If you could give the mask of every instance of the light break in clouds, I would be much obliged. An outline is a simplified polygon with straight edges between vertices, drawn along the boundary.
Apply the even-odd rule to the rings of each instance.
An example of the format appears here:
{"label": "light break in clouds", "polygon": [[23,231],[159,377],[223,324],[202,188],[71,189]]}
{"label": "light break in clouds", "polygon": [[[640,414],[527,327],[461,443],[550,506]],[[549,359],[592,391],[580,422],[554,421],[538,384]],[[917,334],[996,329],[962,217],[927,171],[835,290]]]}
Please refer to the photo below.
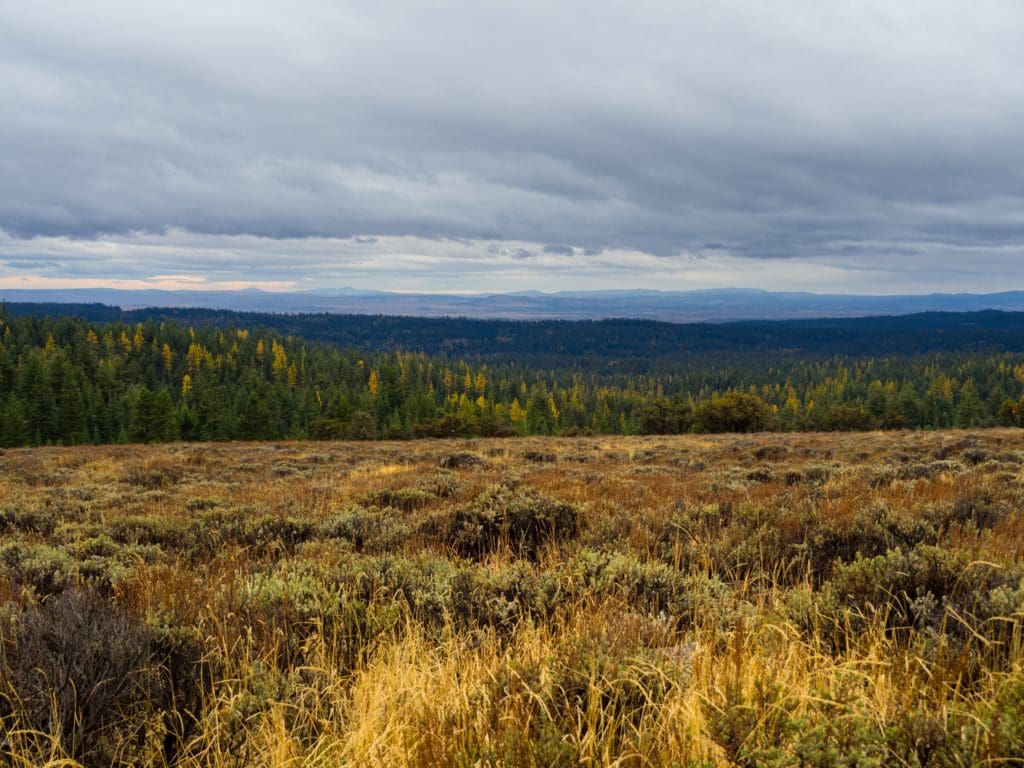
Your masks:
{"label": "light break in clouds", "polygon": [[0,0],[0,288],[79,286],[302,289],[345,286],[402,290],[492,290],[647,287],[684,289],[725,286],[883,293],[1024,288],[1024,5],[1012,0],[693,2],[328,2],[125,3]]}

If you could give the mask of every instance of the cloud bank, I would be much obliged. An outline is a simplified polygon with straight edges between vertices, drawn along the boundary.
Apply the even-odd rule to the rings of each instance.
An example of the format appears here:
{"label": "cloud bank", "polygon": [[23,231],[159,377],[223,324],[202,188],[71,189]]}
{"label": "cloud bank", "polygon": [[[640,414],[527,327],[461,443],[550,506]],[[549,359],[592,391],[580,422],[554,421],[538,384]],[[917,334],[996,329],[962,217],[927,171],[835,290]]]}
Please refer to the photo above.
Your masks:
{"label": "cloud bank", "polygon": [[0,287],[16,280],[146,280],[167,275],[212,283],[464,290],[737,285],[882,292],[1024,287],[1024,92],[1018,81],[1024,66],[1024,6],[1012,1],[852,2],[592,2],[444,2],[145,3],[0,2]]}

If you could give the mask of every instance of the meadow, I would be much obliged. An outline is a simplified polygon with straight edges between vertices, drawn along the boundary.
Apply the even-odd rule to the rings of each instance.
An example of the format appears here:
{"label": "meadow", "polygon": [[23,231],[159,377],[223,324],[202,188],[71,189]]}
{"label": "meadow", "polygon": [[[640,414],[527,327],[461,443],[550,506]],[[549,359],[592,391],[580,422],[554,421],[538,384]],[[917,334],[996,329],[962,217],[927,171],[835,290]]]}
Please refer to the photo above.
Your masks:
{"label": "meadow", "polygon": [[0,766],[389,766],[991,766],[1024,764],[1024,432],[998,429],[961,431],[489,439],[364,442],[209,443],[8,449],[0,457]]}

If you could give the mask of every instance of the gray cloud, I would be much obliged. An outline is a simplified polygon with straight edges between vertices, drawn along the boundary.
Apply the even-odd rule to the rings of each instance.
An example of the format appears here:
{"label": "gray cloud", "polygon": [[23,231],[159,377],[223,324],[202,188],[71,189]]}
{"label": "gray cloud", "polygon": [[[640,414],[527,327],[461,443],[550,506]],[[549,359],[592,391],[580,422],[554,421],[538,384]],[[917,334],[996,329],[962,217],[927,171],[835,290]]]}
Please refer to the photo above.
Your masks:
{"label": "gray cloud", "polygon": [[574,254],[574,249],[569,246],[548,244],[543,248],[544,253],[571,256]]}
{"label": "gray cloud", "polygon": [[[1004,270],[1006,250],[1019,256],[1024,238],[1024,94],[1018,82],[1024,67],[1024,7],[1011,0],[881,2],[661,2],[576,4],[526,1],[489,3],[323,2],[159,5],[118,2],[0,2],[0,227],[14,240],[68,238],[61,269],[66,276],[145,276],[179,262],[208,276],[348,280],[369,274],[384,288],[397,263],[441,274],[444,248],[461,253],[449,262],[486,274],[495,261],[529,263],[534,271],[505,276],[522,288],[568,270],[602,279],[638,267],[633,252],[663,257],[679,275],[722,258],[805,262],[846,274],[876,270],[875,286],[906,267],[940,274],[968,253],[975,272]],[[187,253],[188,233],[201,236],[204,250]],[[385,252],[379,245],[400,242],[417,253]],[[84,248],[113,237],[123,249]],[[303,237],[332,246],[296,249]]]}
{"label": "gray cloud", "polygon": [[8,260],[4,262],[7,267],[18,270],[31,270],[36,272],[54,269],[61,266],[59,263],[40,260]]}

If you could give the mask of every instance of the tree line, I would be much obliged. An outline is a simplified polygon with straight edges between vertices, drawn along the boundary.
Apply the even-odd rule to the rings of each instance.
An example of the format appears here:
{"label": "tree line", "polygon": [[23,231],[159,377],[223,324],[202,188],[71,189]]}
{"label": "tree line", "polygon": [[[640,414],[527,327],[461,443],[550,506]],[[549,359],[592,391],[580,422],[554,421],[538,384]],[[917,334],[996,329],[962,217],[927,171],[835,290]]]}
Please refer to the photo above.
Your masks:
{"label": "tree line", "polygon": [[91,322],[80,317],[19,315],[0,310],[0,441],[4,446],[185,440],[355,439],[542,434],[566,435],[786,430],[846,430],[1024,425],[1024,355],[1011,352],[956,352],[876,357],[716,351],[676,357],[640,374],[609,356],[603,365],[584,370],[554,355],[546,366],[511,361],[496,363],[419,352],[347,349],[257,326],[193,325],[152,317],[143,322]]}
{"label": "tree line", "polygon": [[511,363],[530,368],[571,368],[577,371],[606,371],[610,367],[627,374],[662,374],[678,368],[680,360],[698,356],[702,363],[734,359],[739,355],[761,359],[772,354],[823,360],[837,355],[852,358],[968,353],[974,355],[1024,352],[1024,312],[985,311],[973,312],[932,312],[898,316],[780,320],[751,320],[714,323],[675,323],[636,319],[578,320],[521,320],[331,314],[280,314],[212,309],[155,307],[127,310],[102,304],[6,303],[6,311],[13,316],[76,316],[94,322],[134,324],[169,321],[192,327],[213,326],[222,329],[257,328],[365,352],[406,351],[476,363]]}

